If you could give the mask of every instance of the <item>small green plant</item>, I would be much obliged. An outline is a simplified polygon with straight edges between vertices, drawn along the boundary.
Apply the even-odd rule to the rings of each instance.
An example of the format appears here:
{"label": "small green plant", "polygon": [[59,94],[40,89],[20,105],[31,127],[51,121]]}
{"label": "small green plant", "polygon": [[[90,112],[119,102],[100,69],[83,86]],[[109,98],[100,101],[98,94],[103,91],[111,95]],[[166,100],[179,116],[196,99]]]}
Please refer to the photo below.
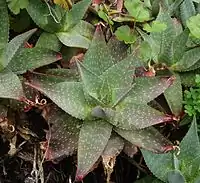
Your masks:
{"label": "small green plant", "polygon": [[197,87],[192,87],[188,90],[186,90],[184,96],[185,112],[190,116],[199,116],[200,110],[200,75],[196,75],[196,80],[195,78],[196,86]]}
{"label": "small green plant", "polygon": [[44,1],[44,2],[40,0],[29,0],[29,3],[26,9],[29,14],[35,23],[41,28],[45,31],[49,33],[55,34],[56,36],[59,40],[61,42],[65,45],[71,47],[75,47],[88,48],[88,47],[90,43],[94,32],[94,28],[91,24],[87,22],[82,20],[83,16],[84,16],[91,2],[91,0],[84,0],[79,2],[74,5],[73,6],[71,10],[67,11],[59,6],[60,5],[52,6],[48,3],[50,2]]}

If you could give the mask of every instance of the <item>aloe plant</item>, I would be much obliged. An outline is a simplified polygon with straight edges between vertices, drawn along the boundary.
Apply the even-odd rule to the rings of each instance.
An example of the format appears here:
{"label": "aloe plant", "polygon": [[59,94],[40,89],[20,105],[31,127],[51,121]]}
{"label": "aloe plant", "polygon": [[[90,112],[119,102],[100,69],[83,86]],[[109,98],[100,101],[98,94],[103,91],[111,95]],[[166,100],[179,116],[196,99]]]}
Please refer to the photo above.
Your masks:
{"label": "aloe plant", "polygon": [[[189,24],[189,17],[191,20],[193,16],[197,14],[197,11],[192,0],[176,1],[170,5],[164,4],[160,4],[159,11],[156,21],[162,22],[163,26],[165,25],[165,29],[164,29],[159,32],[152,32],[148,35],[143,31],[139,29],[138,30],[143,39],[143,44],[146,46],[141,46],[140,50],[139,57],[145,58],[147,62],[151,62],[156,71],[160,69],[167,70],[176,75],[177,80],[164,94],[166,99],[173,114],[177,116],[181,116],[182,112],[182,105],[183,101],[182,88],[181,84],[186,84],[186,86],[193,84],[194,82],[195,73],[198,73],[199,63],[199,46],[190,35],[191,28],[191,24]],[[170,16],[175,14],[176,12],[176,17],[181,18],[181,23],[177,18],[173,18]]]}
{"label": "aloe plant", "polygon": [[62,43],[67,46],[71,47],[75,47],[88,48],[89,45],[91,41],[93,35],[94,29],[93,25],[87,22],[82,20],[91,2],[90,0],[84,0],[73,5],[71,10],[67,11],[58,5],[54,7],[50,5],[47,1],[43,2],[39,0],[30,0],[28,5],[26,9],[29,14],[35,23],[46,32],[56,35],[59,40],[59,41],[55,41],[56,45],[60,41]]}
{"label": "aloe plant", "polygon": [[[194,116],[192,123],[192,124],[189,130],[181,142],[179,146],[180,148],[180,152],[177,151],[172,153],[162,154],[164,155],[154,154],[148,151],[142,150],[143,155],[146,163],[149,168],[154,175],[158,178],[164,182],[199,182],[200,175],[199,174],[198,169],[200,165],[199,157],[198,156],[200,148],[199,139],[197,132],[196,116],[195,118]],[[193,149],[192,151],[190,150]]]}
{"label": "aloe plant", "polygon": [[[54,103],[68,114],[77,119],[81,124],[79,136],[78,145],[78,161],[76,179],[81,180],[94,166],[98,159],[102,156],[104,160],[105,149],[111,142],[113,134],[117,134],[117,145],[118,153],[114,152],[106,161],[107,163],[121,151],[123,146],[124,140],[126,140],[138,147],[150,150],[157,153],[162,153],[173,149],[172,143],[162,136],[152,125],[173,121],[177,119],[174,116],[163,113],[151,107],[147,104],[165,91],[173,82],[176,77],[141,77],[133,78],[134,68],[138,67],[140,62],[136,56],[132,54],[122,58],[118,56],[119,50],[116,46],[116,41],[111,40],[108,44],[105,41],[100,26],[97,26],[93,41],[85,55],[83,62],[76,61],[77,67],[79,74],[79,79],[75,81],[71,80],[70,81],[57,79],[47,76],[43,77],[39,74],[34,75],[25,84],[38,90],[51,99]],[[57,150],[50,146],[51,151],[64,151],[59,155],[68,154],[64,152],[65,147],[65,141],[59,141],[59,144],[63,144]],[[57,133],[65,138],[65,131]],[[65,125],[70,125],[72,118],[69,122]],[[57,156],[51,156],[51,160]],[[115,48],[113,45],[115,42]]]}
{"label": "aloe plant", "polygon": [[31,70],[42,66],[47,65],[60,59],[61,59],[61,55],[59,53],[49,49],[41,48],[31,48],[29,49],[24,47],[25,44],[31,36],[35,33],[37,29],[33,29],[29,31],[19,35],[15,37],[9,41],[8,39],[9,35],[9,21],[7,7],[6,0],[2,0],[0,3],[0,7],[2,11],[0,18],[0,22],[1,27],[0,34],[1,39],[0,48],[0,84],[1,88],[0,95],[1,98],[9,98],[14,99],[21,100],[25,97],[21,83],[20,78],[19,80],[18,74],[24,74],[27,70]]}

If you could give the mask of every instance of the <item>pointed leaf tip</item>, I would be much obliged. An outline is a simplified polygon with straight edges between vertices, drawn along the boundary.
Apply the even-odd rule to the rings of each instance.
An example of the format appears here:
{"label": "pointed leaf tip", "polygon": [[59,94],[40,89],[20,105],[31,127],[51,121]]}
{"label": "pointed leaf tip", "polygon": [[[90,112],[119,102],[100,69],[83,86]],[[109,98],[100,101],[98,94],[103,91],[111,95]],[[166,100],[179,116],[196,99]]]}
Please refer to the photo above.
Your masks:
{"label": "pointed leaf tip", "polygon": [[82,126],[80,131],[78,145],[78,159],[77,172],[76,174],[77,178],[83,177],[89,173],[94,167],[95,169],[95,163],[97,166],[98,159],[99,159],[107,144],[111,135],[112,129],[112,125],[111,125],[107,122],[103,120],[97,120],[93,121],[85,121]]}
{"label": "pointed leaf tip", "polygon": [[163,152],[166,153],[170,151],[175,150],[175,147],[177,146],[172,145],[168,145],[164,147],[163,148]]}
{"label": "pointed leaf tip", "polygon": [[57,53],[56,57],[58,59],[56,60],[61,60],[62,58],[62,54],[61,53]]}
{"label": "pointed leaf tip", "polygon": [[94,32],[98,33],[102,32],[101,24],[97,24],[96,29],[96,31]]}
{"label": "pointed leaf tip", "polygon": [[166,114],[163,120],[165,122],[179,121],[180,119],[180,117],[177,117],[173,115]]}
{"label": "pointed leaf tip", "polygon": [[77,182],[82,181],[85,176],[86,175],[80,175],[79,170],[77,170],[75,178],[75,182]]}
{"label": "pointed leaf tip", "polygon": [[162,77],[161,79],[167,83],[168,85],[168,87],[170,87],[176,79],[176,77],[174,76],[170,76],[172,77]]}

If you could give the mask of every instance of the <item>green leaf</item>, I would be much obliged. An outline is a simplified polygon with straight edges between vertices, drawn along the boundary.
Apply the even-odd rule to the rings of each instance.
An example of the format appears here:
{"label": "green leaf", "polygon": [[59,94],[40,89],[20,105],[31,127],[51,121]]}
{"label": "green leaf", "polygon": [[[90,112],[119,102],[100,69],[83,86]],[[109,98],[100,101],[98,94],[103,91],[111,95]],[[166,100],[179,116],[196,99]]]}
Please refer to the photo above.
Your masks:
{"label": "green leaf", "polygon": [[147,62],[153,58],[152,51],[152,49],[150,45],[147,41],[142,41],[139,48],[139,53],[138,57],[142,60],[147,63]]}
{"label": "green leaf", "polygon": [[[149,35],[141,30],[139,29],[137,29],[139,33],[146,43],[148,43],[148,45],[145,45],[145,46],[144,50],[147,46],[147,49],[149,49],[150,55],[146,56],[146,54],[144,54],[146,58],[147,61],[151,59],[155,61],[157,64],[158,60],[158,57],[160,49],[160,42],[155,39],[151,37],[151,34]],[[142,46],[141,44],[140,46]],[[144,51],[145,53],[145,50]]]}
{"label": "green leaf", "polygon": [[72,69],[57,68],[53,68],[51,69],[47,69],[41,73],[41,75],[52,76],[57,78],[64,79],[61,81],[78,81],[81,79],[79,79],[80,77],[78,72],[76,71],[78,70]]}
{"label": "green leaf", "polygon": [[144,24],[144,25],[143,29],[148,32],[160,32],[164,31],[167,27],[168,26],[164,23],[157,21],[153,21],[151,25],[147,24]]}
{"label": "green leaf", "polygon": [[196,178],[194,183],[199,183],[200,179],[200,175],[198,178],[197,176],[197,180]]}
{"label": "green leaf", "polygon": [[[196,119],[194,116],[192,124],[189,130],[186,135],[183,139],[180,144],[180,150],[181,148],[180,155],[178,157],[179,159],[184,161],[187,165],[187,166],[191,165],[194,159],[198,159],[196,158],[199,157],[200,151],[200,145],[199,138],[197,132],[197,128]],[[200,160],[199,163],[200,165]],[[192,152],[191,150],[192,148]]]}
{"label": "green leaf", "polygon": [[126,139],[125,142],[123,152],[130,157],[133,158],[133,157],[138,151],[137,146],[136,146],[128,141]]}
{"label": "green leaf", "polygon": [[111,135],[112,127],[109,123],[102,121],[85,121],[81,129],[79,137],[78,148],[78,163],[76,175],[76,180],[79,180],[83,178],[92,168],[101,155],[105,148]]}
{"label": "green leaf", "polygon": [[104,81],[105,78],[108,82],[108,85],[112,88],[114,89],[126,87],[128,86],[128,87],[132,85],[133,81],[133,76],[135,69],[135,65],[138,61],[139,62],[137,58],[132,54],[130,55],[124,59],[122,61],[118,62],[106,70],[101,76],[101,77]]}
{"label": "green leaf", "polygon": [[125,8],[128,10],[129,14],[135,18],[137,22],[138,21],[141,22],[146,21],[150,19],[150,15],[149,11],[143,2],[139,0],[126,0],[124,4]]}
{"label": "green leaf", "polygon": [[113,50],[110,50],[107,46],[101,29],[99,24],[96,29],[92,42],[89,48],[84,57],[84,62],[83,60],[84,65],[97,75],[100,75],[106,70],[114,64],[114,59],[110,53]]}
{"label": "green leaf", "polygon": [[[195,81],[196,75],[197,74],[196,71],[191,71],[187,72],[183,72],[179,74],[180,76],[182,85],[188,87],[195,86],[196,85]],[[198,69],[197,71],[199,72]]]}
{"label": "green leaf", "polygon": [[79,130],[80,132],[81,123],[79,120],[67,114],[55,106],[51,106],[50,109],[48,119],[49,124],[51,124],[51,126],[50,131],[47,131],[46,139],[50,138],[50,142],[46,159],[51,160],[52,160],[73,154],[76,149],[77,151],[78,144]]}
{"label": "green leaf", "polygon": [[139,130],[125,130],[118,128],[114,128],[115,131],[121,136],[133,144],[141,148],[150,150],[151,151],[158,153],[163,153],[167,148],[172,146],[171,142],[169,141],[165,138],[153,127],[148,127],[150,128],[147,128]]}
{"label": "green leaf", "polygon": [[7,0],[9,9],[15,14],[16,14],[20,13],[20,9],[23,9],[27,7],[29,2],[29,0]]}
{"label": "green leaf", "polygon": [[115,133],[113,133],[110,138],[101,156],[102,156],[104,165],[105,165],[110,162],[109,161],[109,160],[116,157],[123,149],[124,145],[124,140],[119,136]]}
{"label": "green leaf", "polygon": [[25,83],[28,85],[42,92],[43,93],[62,109],[74,117],[81,119],[85,119],[87,116],[90,110],[85,99],[85,97],[83,91],[83,87],[81,83],[79,82],[62,82],[58,83],[50,80],[51,78],[44,80],[42,76],[41,78],[33,78],[31,83]]}
{"label": "green leaf", "polygon": [[[104,10],[100,8],[100,10],[98,10],[98,16],[110,25],[113,25],[114,23],[112,20]],[[101,8],[101,5],[100,6]]]}
{"label": "green leaf", "polygon": [[0,49],[4,48],[6,45],[8,41],[9,33],[9,20],[7,7],[6,0],[1,0],[0,3],[0,28],[1,26],[0,33]]}
{"label": "green leaf", "polygon": [[164,95],[170,108],[172,113],[176,115],[174,116],[179,116],[181,114],[182,110],[183,97],[182,90],[181,79],[179,75],[177,74],[176,73],[176,78],[172,85],[167,89],[165,90]]}
{"label": "green leaf", "polygon": [[92,40],[90,40],[87,38],[75,32],[60,32],[56,34],[61,42],[65,45],[71,47],[86,48],[86,49],[88,48],[91,41]]}
{"label": "green leaf", "polygon": [[110,50],[113,50],[110,53],[111,57],[113,58],[113,62],[116,63],[126,58],[128,53],[128,49],[129,47],[125,44],[124,43],[124,42],[118,40],[118,38],[117,40],[115,36],[114,36],[110,38],[107,45]]}
{"label": "green leaf", "polygon": [[35,47],[35,48],[26,49],[22,49],[17,52],[17,53],[12,59],[9,63],[7,67],[11,69],[13,72],[20,73],[20,74],[26,72],[26,71],[31,69],[35,69],[42,66],[47,65],[61,59],[61,54],[60,56],[57,52],[44,48]]}
{"label": "green leaf", "polygon": [[81,19],[83,19],[84,16],[88,8],[91,3],[91,0],[81,0],[81,1],[73,5],[71,10],[70,11],[66,13],[64,21],[64,29],[62,30],[66,31],[73,27],[77,24],[78,24]]}
{"label": "green leaf", "polygon": [[116,37],[121,41],[123,41],[127,44],[132,44],[136,41],[137,37],[135,33],[131,30],[129,26],[125,25],[126,26],[122,26],[118,27],[116,31],[115,32]]}
{"label": "green leaf", "polygon": [[180,7],[180,11],[181,19],[183,25],[186,26],[186,22],[190,17],[195,15],[196,14],[195,7],[192,1],[193,0],[185,0],[181,3]]}
{"label": "green leaf", "polygon": [[111,124],[112,124],[117,127],[124,129],[141,129],[157,124],[169,121],[172,121],[172,117],[168,117],[164,114],[148,106],[149,105],[131,103],[131,102],[127,104],[124,102],[122,102],[122,104],[118,106],[114,107],[117,109],[112,111],[108,110],[105,109],[105,112]]}
{"label": "green leaf", "polygon": [[179,61],[182,57],[184,53],[186,50],[186,44],[188,39],[189,33],[188,29],[185,29],[184,31],[174,38],[172,45],[172,49],[173,59],[172,58],[173,63],[175,63]]}
{"label": "green leaf", "polygon": [[196,63],[187,69],[187,71],[193,71],[194,73],[194,71],[199,69],[200,67],[200,62],[198,60]]}
{"label": "green leaf", "polygon": [[135,86],[133,90],[129,93],[129,97],[127,97],[127,101],[130,101],[139,104],[145,104],[149,102],[157,97],[165,91],[173,82],[174,78],[172,77],[150,77],[137,77],[135,80]]}
{"label": "green leaf", "polygon": [[120,153],[123,149],[124,145],[124,140],[118,135],[114,133],[113,133],[110,138],[101,156],[105,172],[106,172],[107,179],[107,183],[110,180],[111,174],[113,171],[114,166],[115,164],[116,158]]}
{"label": "green leaf", "polygon": [[167,182],[167,175],[170,171],[174,170],[173,164],[172,163],[173,157],[172,153],[162,154],[156,154],[152,152],[144,150],[142,150],[142,152],[145,162],[152,173],[161,180],[165,182]]}
{"label": "green leaf", "polygon": [[200,47],[195,47],[197,48],[190,49],[189,51],[185,52],[181,60],[172,66],[172,69],[179,71],[186,71],[193,70],[192,68],[191,70],[192,66],[193,66],[199,61],[200,57]]}
{"label": "green leaf", "polygon": [[60,51],[62,45],[56,35],[51,33],[43,32],[40,36],[37,42],[35,47],[45,48],[56,51]]}
{"label": "green leaf", "polygon": [[[199,169],[200,161],[199,155],[200,153],[200,145],[198,137],[197,130],[196,118],[194,117],[192,124],[188,132],[181,142],[180,145],[180,153],[177,157],[178,159],[181,172],[185,178],[187,183],[188,182],[194,182],[194,179],[198,178],[197,177],[197,170]],[[141,150],[144,157],[146,163],[148,167],[154,175],[163,181],[166,182],[168,181],[168,172],[169,172],[175,169],[173,162],[173,157],[171,153],[163,154],[155,154],[148,151]]]}
{"label": "green leaf", "polygon": [[160,10],[160,11],[156,19],[156,21],[162,22],[163,23],[167,26],[165,30],[161,32],[152,32],[150,35],[154,41],[158,44],[157,48],[158,56],[158,61],[160,61],[165,63],[168,65],[170,65],[172,61],[171,54],[171,50],[172,42],[176,34],[175,28],[171,17],[168,12],[164,11],[161,7]]}
{"label": "green leaf", "polygon": [[21,100],[24,96],[22,86],[20,81],[18,77],[18,76],[11,72],[7,70],[4,70],[0,72],[0,89],[1,87],[0,94],[0,98],[8,98],[12,99]]}
{"label": "green leaf", "polygon": [[15,55],[17,55],[18,50],[23,47],[24,43],[35,33],[37,29],[33,29],[29,31],[28,31],[13,38],[8,44],[6,48],[6,62],[2,64],[5,66],[3,67],[7,66],[8,63],[12,60]]}
{"label": "green leaf", "polygon": [[72,47],[88,48],[91,42],[94,31],[94,27],[90,24],[84,21],[80,21],[73,29],[68,30],[64,32],[60,32],[56,33],[56,34],[58,38],[63,44],[67,46]]}
{"label": "green leaf", "polygon": [[195,15],[197,16],[193,16],[189,18],[186,22],[186,24],[190,31],[191,35],[199,39],[200,39],[200,24],[196,22],[200,22],[200,14]]}
{"label": "green leaf", "polygon": [[76,63],[77,63],[78,70],[79,70],[82,82],[83,82],[84,88],[89,95],[98,100],[101,99],[98,97],[100,97],[99,95],[100,89],[103,84],[103,80],[101,80],[101,78],[96,75],[82,64],[82,63],[77,61]]}
{"label": "green leaf", "polygon": [[[29,14],[34,22],[41,28],[48,32],[53,33],[61,29],[62,27],[61,21],[60,23],[59,21],[61,20],[56,20],[55,22],[55,17],[58,19],[56,16],[57,15],[54,15],[54,19],[50,13],[50,9],[52,14],[52,10],[53,11],[49,4],[47,4],[48,2],[45,3],[44,1],[36,0],[29,0],[29,3],[27,8],[26,9]],[[63,13],[61,12],[60,12],[61,14]],[[63,10],[64,12],[64,9]]]}
{"label": "green leaf", "polygon": [[168,172],[168,182],[171,183],[185,183],[186,182],[184,177],[181,172],[177,170],[173,170],[173,171]]}

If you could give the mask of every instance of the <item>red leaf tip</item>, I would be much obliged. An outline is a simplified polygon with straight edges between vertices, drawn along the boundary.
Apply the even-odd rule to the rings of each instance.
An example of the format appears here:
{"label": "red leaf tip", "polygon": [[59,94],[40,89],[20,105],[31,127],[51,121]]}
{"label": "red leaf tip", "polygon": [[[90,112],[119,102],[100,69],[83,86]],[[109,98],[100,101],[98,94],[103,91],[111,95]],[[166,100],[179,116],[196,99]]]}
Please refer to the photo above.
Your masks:
{"label": "red leaf tip", "polygon": [[81,174],[79,170],[77,170],[75,180],[77,182],[82,181],[84,177],[85,176]]}
{"label": "red leaf tip", "polygon": [[164,121],[179,121],[180,119],[180,117],[177,117],[173,115],[170,115],[166,114],[164,118]]}
{"label": "red leaf tip", "polygon": [[98,33],[102,32],[101,25],[101,23],[98,23],[96,27],[96,31],[94,32]]}
{"label": "red leaf tip", "polygon": [[165,82],[166,82],[167,85],[170,86],[172,85],[176,78],[175,76],[170,76],[172,77],[162,77],[161,79]]}
{"label": "red leaf tip", "polygon": [[24,43],[24,48],[33,48],[33,44],[30,44],[27,42]]}
{"label": "red leaf tip", "polygon": [[176,146],[172,145],[168,145],[168,146],[163,147],[163,152],[167,153],[168,152],[176,149]]}
{"label": "red leaf tip", "polygon": [[45,159],[48,160],[52,160],[53,158],[51,149],[48,147],[48,141],[45,141],[40,143],[40,148],[45,151]]}
{"label": "red leaf tip", "polygon": [[57,60],[61,60],[62,58],[62,54],[61,53],[57,53],[56,56]]}

